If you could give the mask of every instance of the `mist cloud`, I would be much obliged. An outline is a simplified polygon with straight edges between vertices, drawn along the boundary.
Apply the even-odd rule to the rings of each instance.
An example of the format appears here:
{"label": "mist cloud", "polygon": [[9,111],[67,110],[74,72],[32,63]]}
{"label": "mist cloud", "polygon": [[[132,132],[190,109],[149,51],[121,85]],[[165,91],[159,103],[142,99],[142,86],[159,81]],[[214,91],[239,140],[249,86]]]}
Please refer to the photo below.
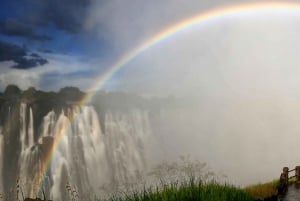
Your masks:
{"label": "mist cloud", "polygon": [[[171,93],[192,94],[196,91],[203,92],[208,94],[223,95],[228,92],[245,96],[252,93],[263,95],[267,93],[287,93],[286,87],[290,91],[299,85],[297,76],[299,60],[297,54],[299,45],[297,41],[299,30],[295,25],[298,21],[294,14],[280,11],[269,15],[259,12],[255,12],[251,15],[245,16],[239,15],[204,23],[182,32],[156,44],[123,66],[117,77],[106,85],[112,89],[122,89],[156,94]],[[121,50],[123,45],[129,47],[123,43],[129,43],[133,46],[137,43],[135,39],[127,39],[131,34],[126,34],[118,39],[126,41],[119,43]],[[124,32],[129,31],[134,36],[139,29],[129,28]],[[153,29],[162,25],[159,21]],[[146,27],[142,30],[147,30],[147,25],[138,25]],[[283,13],[286,17],[282,18]]]}
{"label": "mist cloud", "polygon": [[[161,112],[160,117],[163,123],[155,122],[156,131],[163,140],[161,147],[165,149],[166,158],[172,160],[182,154],[190,154],[211,165],[216,170],[222,170],[235,184],[243,185],[272,180],[277,177],[283,166],[293,167],[298,160],[296,155],[291,155],[286,147],[296,151],[299,144],[295,139],[300,131],[298,124],[299,120],[300,83],[299,74],[300,61],[299,56],[300,44],[298,38],[300,31],[298,24],[300,19],[300,15],[296,12],[278,11],[274,12],[255,12],[248,14],[232,16],[208,22],[184,31],[171,37],[157,44],[139,55],[125,65],[106,85],[108,89],[138,92],[147,95],[154,95],[183,97],[184,101]],[[165,1],[159,6],[146,4],[147,9],[134,0],[127,8],[121,1],[110,1],[107,5],[95,6],[87,23],[87,27],[95,28],[100,37],[113,39],[115,49],[122,55],[158,32],[178,21],[213,7],[223,5],[222,1],[199,2],[193,1],[185,2]],[[112,34],[105,35],[104,27]],[[101,12],[97,13],[98,8]]]}

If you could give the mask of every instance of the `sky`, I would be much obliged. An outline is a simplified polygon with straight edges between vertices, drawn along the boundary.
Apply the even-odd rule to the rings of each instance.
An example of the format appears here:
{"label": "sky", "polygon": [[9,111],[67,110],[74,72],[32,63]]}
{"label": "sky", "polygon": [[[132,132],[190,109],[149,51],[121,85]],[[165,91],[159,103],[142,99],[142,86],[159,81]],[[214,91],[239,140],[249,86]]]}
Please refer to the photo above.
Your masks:
{"label": "sky", "polygon": [[[134,92],[150,95],[193,95],[195,90],[217,95],[228,89],[233,93],[244,93],[244,89],[255,90],[259,84],[261,93],[277,87],[284,88],[290,85],[299,84],[295,75],[294,71],[299,62],[296,55],[299,50],[298,35],[299,30],[297,26],[300,18],[298,12],[251,12],[247,15],[238,15],[231,17],[225,17],[198,25],[190,29],[181,32],[158,43],[139,54],[124,65],[120,70],[115,73],[101,86],[97,85],[98,81],[119,59],[154,35],[171,26],[181,21],[204,12],[226,6],[233,6],[238,4],[258,2],[249,0],[238,1],[234,0],[222,0],[204,1],[190,0],[186,1],[178,0],[153,1],[121,0],[66,0],[62,1],[54,0],[2,0],[0,10],[0,90],[4,90],[8,84],[17,84],[22,90],[32,86],[44,90],[58,90],[62,87],[69,86],[75,86],[85,90],[98,88],[105,90],[117,90]],[[287,69],[283,73],[278,63],[288,64]],[[270,77],[265,79],[265,72],[270,72]],[[252,57],[258,58],[260,63],[255,63]],[[288,76],[289,81],[285,82]]]}
{"label": "sky", "polygon": [[[33,86],[39,89],[48,90],[56,90],[67,85],[77,86],[85,90],[90,89],[106,70],[124,54],[140,44],[148,38],[167,27],[172,25],[179,21],[204,11],[226,5],[234,5],[237,1],[226,1],[222,0],[204,1],[188,0],[190,1],[172,0],[160,1],[156,0],[147,2],[134,0],[123,1],[119,0],[66,0],[62,1],[54,0],[24,0],[20,1],[14,0],[2,0],[0,10],[0,89],[4,90],[7,84],[17,84],[23,89]],[[133,71],[138,68],[136,73],[121,72],[115,74],[103,88],[110,90],[118,90],[143,91],[151,94],[156,93],[157,86],[149,84],[157,74],[165,77],[166,72],[161,73],[156,68],[161,68],[163,64],[159,64],[152,68],[145,57],[146,61],[139,67],[127,67]],[[146,77],[143,82],[145,86],[137,89],[133,85],[141,85],[141,80],[136,79],[141,74]],[[182,64],[185,65],[187,58],[181,55]],[[151,71],[149,78],[143,74]],[[165,78],[158,78],[160,85]],[[153,53],[149,52],[148,58]],[[184,48],[190,48],[186,44]],[[161,91],[168,87],[162,87]],[[159,58],[155,59],[160,63]],[[173,74],[181,74],[176,72]]]}

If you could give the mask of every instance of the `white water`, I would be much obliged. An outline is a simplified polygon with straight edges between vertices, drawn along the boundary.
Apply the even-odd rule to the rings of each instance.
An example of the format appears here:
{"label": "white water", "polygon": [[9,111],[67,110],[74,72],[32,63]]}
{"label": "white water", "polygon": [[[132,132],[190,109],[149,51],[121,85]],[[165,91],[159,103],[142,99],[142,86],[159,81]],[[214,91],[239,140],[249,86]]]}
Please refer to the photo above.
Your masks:
{"label": "white water", "polygon": [[[25,196],[36,197],[38,192],[41,196],[38,183],[42,173],[42,167],[47,153],[46,149],[49,149],[49,138],[51,146],[51,139],[58,139],[59,134],[63,133],[60,143],[54,153],[49,169],[46,173],[42,188],[46,191],[47,199],[60,200],[70,199],[65,186],[68,182],[77,191],[80,196],[93,196],[118,190],[121,187],[133,185],[138,182],[147,171],[148,166],[146,158],[150,152],[148,145],[151,140],[151,131],[148,116],[148,112],[136,109],[128,112],[107,112],[104,121],[105,128],[101,129],[98,116],[94,108],[90,106],[78,107],[73,107],[58,114],[53,111],[49,112],[43,119],[42,125],[37,142],[34,142],[34,126],[32,109],[23,103],[20,107],[20,136],[21,152],[19,162],[20,166],[19,172],[20,184]],[[75,118],[70,123],[70,117],[74,115]]]}
{"label": "white water", "polygon": [[21,151],[19,161],[19,174],[20,184],[24,192],[25,196],[35,196],[34,193],[38,187],[38,181],[41,168],[40,160],[40,151],[37,146],[34,146],[33,116],[31,107],[29,110],[29,121],[26,120],[27,109],[27,105],[21,102],[20,109],[20,137]]}

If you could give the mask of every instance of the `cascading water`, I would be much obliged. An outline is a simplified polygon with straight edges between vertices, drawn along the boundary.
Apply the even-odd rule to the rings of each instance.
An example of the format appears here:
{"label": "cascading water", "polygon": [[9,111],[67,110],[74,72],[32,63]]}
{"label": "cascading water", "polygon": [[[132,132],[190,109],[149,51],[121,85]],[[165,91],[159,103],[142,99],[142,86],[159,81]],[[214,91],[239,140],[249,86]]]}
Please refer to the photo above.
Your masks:
{"label": "cascading water", "polygon": [[[21,150],[19,158],[19,171],[18,176],[20,180],[20,185],[25,196],[36,197],[38,192],[41,195],[40,189],[44,190],[48,199],[59,200],[66,200],[68,195],[66,188],[67,182],[77,189],[76,190],[80,196],[87,196],[96,195],[100,193],[117,190],[121,186],[128,186],[139,180],[147,170],[147,163],[146,159],[147,151],[147,142],[151,141],[151,133],[148,112],[136,109],[125,112],[106,112],[104,120],[104,128],[101,128],[98,115],[93,106],[71,106],[64,109],[59,113],[52,110],[46,115],[43,118],[42,124],[38,130],[38,134],[34,133],[34,115],[31,107],[23,103],[20,106],[20,144]],[[54,149],[52,159],[48,168],[46,163],[52,148]],[[36,143],[33,136],[38,136]],[[3,140],[0,134],[0,143]],[[58,146],[53,146],[57,142]]]}
{"label": "cascading water", "polygon": [[[4,169],[3,168],[3,139],[2,126],[0,129],[0,170]],[[3,191],[3,187],[2,183],[3,179],[2,175],[2,171],[0,171],[0,188],[1,192]]]}
{"label": "cascading water", "polygon": [[40,165],[40,152],[37,145],[36,147],[34,143],[33,119],[32,109],[29,107],[29,121],[27,121],[27,105],[21,102],[20,109],[20,137],[21,151],[19,159],[19,178],[21,182],[22,190],[27,195],[33,196],[33,195],[37,188],[39,175],[35,173],[39,173],[41,168]]}

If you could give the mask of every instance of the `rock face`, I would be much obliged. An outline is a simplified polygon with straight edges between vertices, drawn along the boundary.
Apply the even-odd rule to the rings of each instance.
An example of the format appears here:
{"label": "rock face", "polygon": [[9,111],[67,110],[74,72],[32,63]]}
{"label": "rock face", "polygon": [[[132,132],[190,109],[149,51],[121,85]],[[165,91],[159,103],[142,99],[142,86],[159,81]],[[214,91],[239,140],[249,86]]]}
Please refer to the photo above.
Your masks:
{"label": "rock face", "polygon": [[99,93],[87,106],[77,105],[86,94],[75,87],[66,87],[57,92],[43,92],[32,87],[24,91],[20,90],[17,86],[9,85],[0,98],[0,147],[1,151],[0,158],[0,191],[6,192],[11,188],[16,186],[16,180],[19,179],[25,197],[41,196],[41,189],[45,189],[46,197],[55,200],[66,200],[70,198],[65,188],[66,183],[70,183],[80,195],[93,195],[108,186],[111,190],[121,183],[127,184],[137,179],[147,168],[146,160],[147,146],[151,133],[148,110],[146,109],[148,102],[136,96],[119,93]]}

